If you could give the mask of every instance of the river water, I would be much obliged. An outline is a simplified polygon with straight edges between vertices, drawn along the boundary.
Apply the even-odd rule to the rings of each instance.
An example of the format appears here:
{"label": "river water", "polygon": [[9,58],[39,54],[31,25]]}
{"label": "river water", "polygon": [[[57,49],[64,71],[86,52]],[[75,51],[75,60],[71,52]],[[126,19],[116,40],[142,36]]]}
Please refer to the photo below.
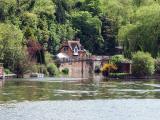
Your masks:
{"label": "river water", "polygon": [[44,80],[14,80],[0,81],[0,120],[158,120],[160,116],[160,80],[132,80],[128,81],[120,80],[106,80],[92,79],[84,80],[78,79],[76,80],[72,79],[52,80],[51,78]]}

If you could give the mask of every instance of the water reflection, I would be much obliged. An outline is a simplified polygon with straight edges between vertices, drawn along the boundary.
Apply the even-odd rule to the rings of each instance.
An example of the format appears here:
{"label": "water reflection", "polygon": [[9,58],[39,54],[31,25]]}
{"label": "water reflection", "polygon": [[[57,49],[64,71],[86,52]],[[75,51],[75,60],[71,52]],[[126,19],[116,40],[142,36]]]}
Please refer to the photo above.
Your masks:
{"label": "water reflection", "polygon": [[[0,119],[5,120],[53,120],[90,120],[106,120],[106,118],[109,120],[117,120],[121,119],[133,120],[158,120],[160,112],[159,110],[160,106],[159,100],[160,96],[160,82],[157,80],[150,80],[146,81],[142,80],[136,81],[125,81],[111,80],[103,81],[95,79],[83,80],[77,80],[75,81],[71,80],[56,81],[52,80],[47,81],[45,80],[40,80],[36,81],[32,80],[20,80],[0,81],[2,87],[0,87]],[[147,100],[140,100],[145,99]]]}
{"label": "water reflection", "polygon": [[89,80],[65,81],[47,81],[43,80],[41,81],[19,80],[0,81],[0,101],[2,102],[15,101],[31,101],[52,100],[80,100],[101,99],[126,99],[130,98],[143,99],[159,99],[160,97],[160,82],[157,80],[150,80],[146,81],[142,80],[136,81],[122,81],[114,80],[102,81],[95,79],[87,79]]}
{"label": "water reflection", "polygon": [[5,80],[1,80],[0,78],[0,88],[2,88],[4,86]]}

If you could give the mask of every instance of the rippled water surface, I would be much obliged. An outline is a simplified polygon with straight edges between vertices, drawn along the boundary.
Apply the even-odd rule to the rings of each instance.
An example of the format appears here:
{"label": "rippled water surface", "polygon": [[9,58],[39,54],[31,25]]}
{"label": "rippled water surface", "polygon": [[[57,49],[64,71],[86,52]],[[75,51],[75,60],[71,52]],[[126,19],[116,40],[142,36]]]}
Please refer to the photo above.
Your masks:
{"label": "rippled water surface", "polygon": [[160,116],[160,100],[159,102],[160,94],[160,80],[141,80],[135,81],[113,80],[103,81],[97,80],[90,79],[92,80],[73,80],[75,79],[67,80],[54,80],[50,79],[48,80],[16,80],[0,81],[0,120],[120,120],[124,119],[129,120],[158,120],[158,116]]}

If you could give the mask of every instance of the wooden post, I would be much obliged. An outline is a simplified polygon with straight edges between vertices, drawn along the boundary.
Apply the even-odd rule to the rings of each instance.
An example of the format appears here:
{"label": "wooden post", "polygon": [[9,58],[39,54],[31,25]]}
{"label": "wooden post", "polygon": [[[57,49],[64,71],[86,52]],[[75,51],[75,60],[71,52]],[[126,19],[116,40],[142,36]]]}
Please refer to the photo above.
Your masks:
{"label": "wooden post", "polygon": [[0,78],[3,79],[4,79],[4,70],[3,65],[4,64],[0,63]]}
{"label": "wooden post", "polygon": [[81,60],[82,65],[81,69],[82,79],[83,77],[84,72],[83,63],[84,65],[83,60],[83,56]]}

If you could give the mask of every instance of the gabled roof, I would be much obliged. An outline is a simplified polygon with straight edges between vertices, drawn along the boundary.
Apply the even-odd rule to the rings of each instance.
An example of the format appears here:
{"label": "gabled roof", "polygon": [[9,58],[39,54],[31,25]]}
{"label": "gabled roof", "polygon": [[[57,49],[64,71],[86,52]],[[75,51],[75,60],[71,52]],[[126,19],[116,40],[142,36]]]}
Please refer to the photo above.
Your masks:
{"label": "gabled roof", "polygon": [[82,47],[82,45],[81,47],[80,41],[68,41],[68,45],[73,51],[76,46],[77,46],[80,51]]}

